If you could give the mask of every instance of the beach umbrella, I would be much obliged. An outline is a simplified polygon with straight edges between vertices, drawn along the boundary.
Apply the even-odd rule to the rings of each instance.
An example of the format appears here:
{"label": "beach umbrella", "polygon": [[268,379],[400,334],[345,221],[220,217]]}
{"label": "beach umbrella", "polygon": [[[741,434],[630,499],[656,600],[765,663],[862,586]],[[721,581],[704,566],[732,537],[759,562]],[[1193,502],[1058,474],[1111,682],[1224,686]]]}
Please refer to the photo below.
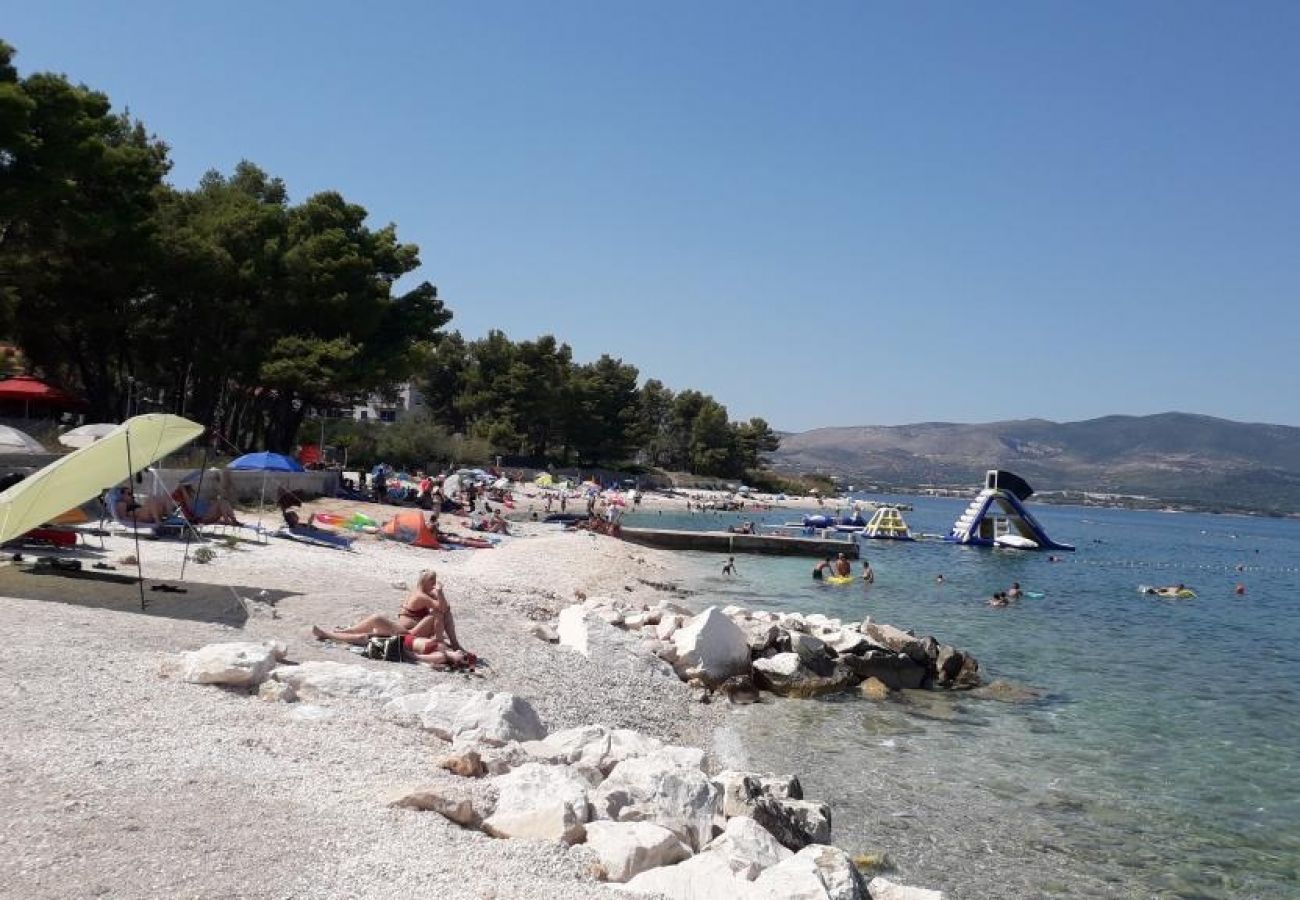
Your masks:
{"label": "beach umbrella", "polygon": [[204,431],[202,426],[178,416],[150,414],[132,418],[98,441],[62,457],[0,494],[0,544],[27,532],[76,507],[198,437]]}
{"label": "beach umbrella", "polygon": [[227,464],[227,468],[238,471],[256,471],[301,472],[305,471],[304,467],[295,460],[285,455],[268,451],[263,451],[244,455]]}
{"label": "beach umbrella", "polygon": [[83,408],[87,405],[83,400],[61,389],[32,376],[14,376],[0,382],[0,402],[23,403],[25,417],[31,406],[61,409],[78,409]]}
{"label": "beach umbrella", "polygon": [[58,437],[59,443],[72,448],[81,448],[89,445],[109,434],[119,426],[112,423],[94,423],[76,427],[64,433]]}
{"label": "beach umbrella", "polygon": [[29,435],[17,429],[6,426],[0,426],[0,453],[15,454],[33,454],[46,452],[45,447]]}
{"label": "beach umbrella", "polygon": [[535,484],[540,487],[551,487],[554,483],[553,477],[550,473],[544,472],[536,477],[534,481]]}

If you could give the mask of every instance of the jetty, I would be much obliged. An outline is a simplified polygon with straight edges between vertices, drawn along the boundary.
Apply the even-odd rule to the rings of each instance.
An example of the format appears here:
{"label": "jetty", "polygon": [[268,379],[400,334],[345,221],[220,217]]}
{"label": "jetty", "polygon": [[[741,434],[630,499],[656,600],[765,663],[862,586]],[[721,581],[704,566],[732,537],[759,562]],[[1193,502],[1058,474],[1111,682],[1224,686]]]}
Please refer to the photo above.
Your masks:
{"label": "jetty", "polygon": [[735,533],[723,531],[702,531],[622,527],[621,537],[630,542],[663,549],[700,551],[726,553],[743,553],[777,555],[796,555],[820,557],[842,553],[851,558],[859,558],[859,546],[855,540],[841,538],[790,536],[784,535]]}

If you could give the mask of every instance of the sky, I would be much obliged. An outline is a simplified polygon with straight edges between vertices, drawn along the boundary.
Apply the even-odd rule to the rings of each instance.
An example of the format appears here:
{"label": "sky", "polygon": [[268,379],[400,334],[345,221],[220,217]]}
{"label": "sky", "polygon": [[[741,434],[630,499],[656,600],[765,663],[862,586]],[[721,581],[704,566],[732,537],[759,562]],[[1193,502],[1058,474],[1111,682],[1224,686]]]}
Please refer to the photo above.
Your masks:
{"label": "sky", "polygon": [[177,187],[247,158],[287,182],[292,199],[337,189],[422,250],[418,279],[434,282],[467,338],[498,328],[517,341],[553,333],[586,362],[608,352],[671,387],[712,393],[737,420],[761,415],[778,429],[1041,417],[1061,421],[1172,410],[1300,426],[1300,3],[1285,2],[865,2],[744,0],[624,2],[228,2],[45,0],[4,4],[0,36],[17,48],[19,72],[56,71],[103,91],[169,144]]}

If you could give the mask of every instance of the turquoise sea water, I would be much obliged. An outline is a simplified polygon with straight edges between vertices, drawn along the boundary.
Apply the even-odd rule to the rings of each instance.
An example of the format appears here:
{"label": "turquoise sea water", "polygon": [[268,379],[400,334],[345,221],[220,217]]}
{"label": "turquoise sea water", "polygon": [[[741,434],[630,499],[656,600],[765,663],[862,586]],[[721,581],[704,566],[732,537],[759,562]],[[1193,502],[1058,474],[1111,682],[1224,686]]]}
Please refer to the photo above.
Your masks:
{"label": "turquoise sea water", "polygon": [[[1052,537],[1079,547],[1052,563],[1046,553],[959,547],[938,542],[870,542],[866,548],[877,574],[875,585],[828,586],[810,580],[811,559],[738,556],[739,578],[721,577],[722,556],[683,553],[694,605],[737,603],[755,608],[817,612],[854,621],[866,616],[938,637],[978,656],[984,675],[1035,687],[1042,695],[1027,702],[1007,703],[936,692],[911,692],[907,703],[879,705],[849,697],[812,701],[779,701],[738,709],[733,717],[753,768],[798,772],[810,796],[833,803],[835,842],[855,852],[887,852],[898,880],[948,890],[953,897],[1300,897],[1300,521],[1038,506],[1034,512]],[[904,514],[915,532],[945,533],[966,501],[905,497],[917,510]],[[629,517],[628,524],[669,527],[726,527],[753,513]],[[987,596],[1013,582],[1046,595],[1001,610],[987,607]],[[1137,585],[1184,582],[1199,593],[1194,600],[1163,600],[1138,594]],[[760,517],[769,522],[797,519],[801,514],[779,509]]]}

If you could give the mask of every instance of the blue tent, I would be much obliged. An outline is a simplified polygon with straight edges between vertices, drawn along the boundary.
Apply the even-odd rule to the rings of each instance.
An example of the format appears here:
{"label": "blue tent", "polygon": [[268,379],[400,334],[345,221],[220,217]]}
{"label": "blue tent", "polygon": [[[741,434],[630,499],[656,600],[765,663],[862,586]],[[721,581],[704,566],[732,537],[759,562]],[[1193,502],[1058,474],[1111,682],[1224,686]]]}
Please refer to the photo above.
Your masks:
{"label": "blue tent", "polygon": [[305,471],[302,465],[295,460],[285,455],[267,451],[243,455],[233,461],[226,467],[233,470],[257,471],[301,472]]}

